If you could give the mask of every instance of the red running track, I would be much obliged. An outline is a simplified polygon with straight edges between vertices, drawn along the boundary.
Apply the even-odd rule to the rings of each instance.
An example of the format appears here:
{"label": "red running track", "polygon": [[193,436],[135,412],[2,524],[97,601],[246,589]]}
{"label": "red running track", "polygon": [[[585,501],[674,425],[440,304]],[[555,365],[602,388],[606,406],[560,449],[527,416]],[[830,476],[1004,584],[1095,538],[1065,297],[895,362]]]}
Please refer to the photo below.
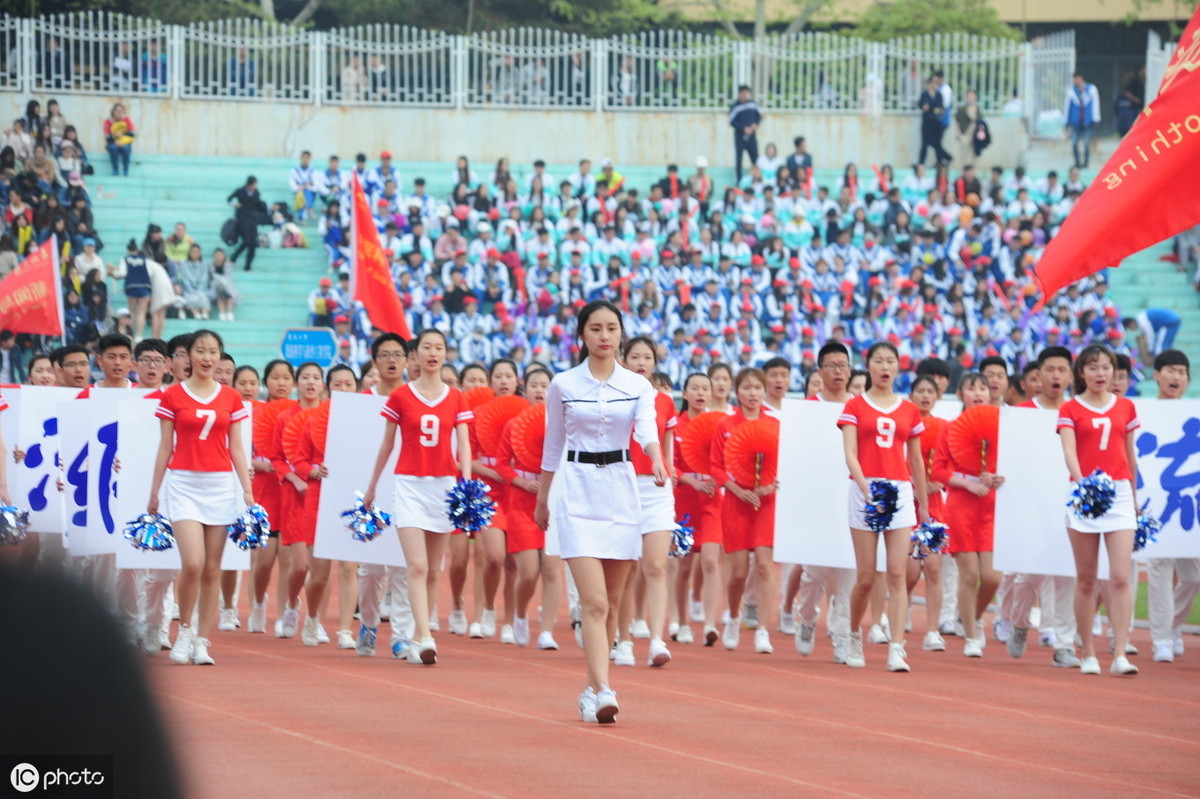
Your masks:
{"label": "red running track", "polygon": [[[917,607],[909,642],[911,674],[885,672],[886,646],[868,646],[866,670],[835,665],[822,627],[814,656],[801,659],[788,637],[774,633],[775,655],[754,655],[751,634],[744,634],[738,651],[674,644],[674,660],[665,668],[613,668],[622,711],[615,726],[584,725],[574,705],[582,683],[583,661],[569,630],[560,625],[556,653],[438,634],[440,664],[425,668],[391,658],[382,626],[379,653],[369,660],[349,651],[238,631],[213,633],[214,667],[176,666],[163,654],[147,661],[151,683],[168,719],[192,797],[463,796],[680,796],[1111,797],[1200,796],[1200,640],[1175,664],[1151,663],[1146,631],[1137,631],[1139,676],[1119,679],[1106,673],[1098,678],[1050,667],[1051,651],[1032,644],[1022,660],[1012,660],[999,642],[989,641],[983,660],[966,660],[959,639],[948,636],[946,653],[920,652],[923,609]],[[645,641],[638,641],[639,665],[646,656]]]}

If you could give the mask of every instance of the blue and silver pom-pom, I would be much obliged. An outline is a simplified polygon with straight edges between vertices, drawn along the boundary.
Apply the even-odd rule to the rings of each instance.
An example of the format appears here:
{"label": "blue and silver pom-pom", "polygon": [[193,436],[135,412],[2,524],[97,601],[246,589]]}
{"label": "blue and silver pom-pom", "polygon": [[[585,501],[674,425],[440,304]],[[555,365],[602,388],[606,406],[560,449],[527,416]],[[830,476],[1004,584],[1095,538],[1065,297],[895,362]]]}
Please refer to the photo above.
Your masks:
{"label": "blue and silver pom-pom", "polygon": [[1148,543],[1158,542],[1157,535],[1161,530],[1161,522],[1153,516],[1146,512],[1145,506],[1137,516],[1137,526],[1135,532],[1133,551],[1137,552],[1143,550]]}
{"label": "blue and silver pom-pom", "polygon": [[364,505],[362,492],[356,492],[354,505],[340,514],[355,541],[368,542],[378,537],[391,523],[391,516],[374,505],[368,508]]}
{"label": "blue and silver pom-pom", "polygon": [[1090,475],[1077,482],[1072,488],[1070,500],[1067,504],[1079,519],[1096,519],[1107,513],[1112,507],[1116,493],[1116,485],[1113,479],[1101,470],[1096,470]]}
{"label": "blue and silver pom-pom", "polygon": [[495,506],[489,495],[490,487],[480,479],[472,479],[458,481],[447,493],[446,504],[448,519],[456,528],[472,534],[490,526],[495,513]]}
{"label": "blue and silver pom-pom", "polygon": [[231,541],[241,550],[250,550],[268,547],[270,536],[270,521],[266,510],[260,504],[255,504],[248,507],[233,524],[226,526]]}
{"label": "blue and silver pom-pom", "polygon": [[933,554],[943,554],[949,542],[949,526],[931,519],[914,529],[911,539],[912,545],[910,556],[914,560],[922,560]]}
{"label": "blue and silver pom-pom", "polygon": [[29,511],[23,511],[12,505],[2,505],[0,509],[0,546],[7,545],[19,545],[26,539],[29,525]]}
{"label": "blue and silver pom-pom", "polygon": [[882,533],[890,529],[892,520],[899,509],[899,490],[895,483],[885,480],[874,480],[869,484],[870,496],[866,504],[864,516],[869,529],[877,533]]}
{"label": "blue and silver pom-pom", "polygon": [[685,514],[683,518],[679,520],[672,534],[672,545],[669,553],[671,557],[682,558],[690,554],[694,546],[694,527],[690,525],[690,514]]}
{"label": "blue and silver pom-pom", "polygon": [[172,528],[168,520],[160,514],[143,514],[125,526],[124,536],[136,549],[150,551],[164,551],[173,548],[175,544]]}

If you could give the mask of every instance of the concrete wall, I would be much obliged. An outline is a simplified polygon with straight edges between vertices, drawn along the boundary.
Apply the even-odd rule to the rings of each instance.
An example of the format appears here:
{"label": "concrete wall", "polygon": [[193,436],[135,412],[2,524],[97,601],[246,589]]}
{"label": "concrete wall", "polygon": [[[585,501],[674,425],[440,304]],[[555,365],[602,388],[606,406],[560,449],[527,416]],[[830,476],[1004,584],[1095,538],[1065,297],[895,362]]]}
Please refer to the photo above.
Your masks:
{"label": "concrete wall", "polygon": [[[307,147],[319,158],[336,151],[346,159],[358,151],[373,153],[389,148],[399,161],[440,161],[449,163],[464,153],[478,166],[508,155],[514,163],[527,163],[540,156],[550,163],[570,164],[585,155],[596,160],[609,156],[619,165],[656,165],[674,161],[688,169],[697,155],[705,155],[714,167],[731,166],[734,154],[730,129],[724,112],[635,113],[562,112],[513,110],[340,107],[263,102],[142,99],[124,101],[138,129],[136,151],[165,154],[260,157],[293,157]],[[915,160],[919,146],[919,122],[915,115],[873,117],[853,114],[768,112],[759,134],[760,147],[774,140],[783,156],[790,152],[793,136],[805,135],[819,167],[839,167],[845,163],[906,165]],[[95,154],[103,149],[100,125],[116,98],[64,95],[57,97],[69,121],[79,128],[84,145]],[[1028,145],[1022,119],[989,117],[994,142],[982,159],[985,164],[1018,165]],[[6,122],[22,112],[26,97],[7,93],[0,102]]]}

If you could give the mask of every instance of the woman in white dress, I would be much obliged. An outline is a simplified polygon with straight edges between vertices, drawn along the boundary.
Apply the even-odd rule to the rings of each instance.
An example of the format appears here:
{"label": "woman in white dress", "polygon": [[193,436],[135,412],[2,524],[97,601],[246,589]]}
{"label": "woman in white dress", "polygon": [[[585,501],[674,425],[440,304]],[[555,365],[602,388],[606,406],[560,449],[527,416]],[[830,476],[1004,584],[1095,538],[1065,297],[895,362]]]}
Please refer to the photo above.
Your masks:
{"label": "woman in white dress", "polygon": [[588,666],[587,684],[577,703],[582,721],[612,723],[618,711],[616,693],[608,686],[609,649],[615,637],[616,613],[630,570],[642,553],[639,494],[628,448],[631,434],[651,459],[655,482],[664,486],[668,478],[659,442],[655,414],[655,391],[650,382],[616,363],[623,331],[619,308],[607,301],[595,301],[584,307],[579,314],[578,334],[582,342],[580,364],[554,378],[546,398],[547,418],[542,470],[535,520],[545,530],[550,519],[549,493],[557,472],[562,471],[563,488],[552,508],[562,557],[569,564],[583,607],[583,643]]}

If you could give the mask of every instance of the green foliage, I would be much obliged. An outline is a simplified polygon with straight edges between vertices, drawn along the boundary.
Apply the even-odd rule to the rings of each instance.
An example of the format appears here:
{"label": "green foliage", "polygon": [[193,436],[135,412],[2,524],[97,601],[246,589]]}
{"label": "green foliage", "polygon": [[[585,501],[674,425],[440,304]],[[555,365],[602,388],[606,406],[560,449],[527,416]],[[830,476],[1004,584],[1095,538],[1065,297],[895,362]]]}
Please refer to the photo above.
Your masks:
{"label": "green foliage", "polygon": [[890,3],[877,2],[860,16],[855,27],[847,32],[873,41],[886,41],[902,37],[941,33],[961,33],[1017,40],[1022,38],[1020,32],[1002,21],[988,0],[896,0]]}

